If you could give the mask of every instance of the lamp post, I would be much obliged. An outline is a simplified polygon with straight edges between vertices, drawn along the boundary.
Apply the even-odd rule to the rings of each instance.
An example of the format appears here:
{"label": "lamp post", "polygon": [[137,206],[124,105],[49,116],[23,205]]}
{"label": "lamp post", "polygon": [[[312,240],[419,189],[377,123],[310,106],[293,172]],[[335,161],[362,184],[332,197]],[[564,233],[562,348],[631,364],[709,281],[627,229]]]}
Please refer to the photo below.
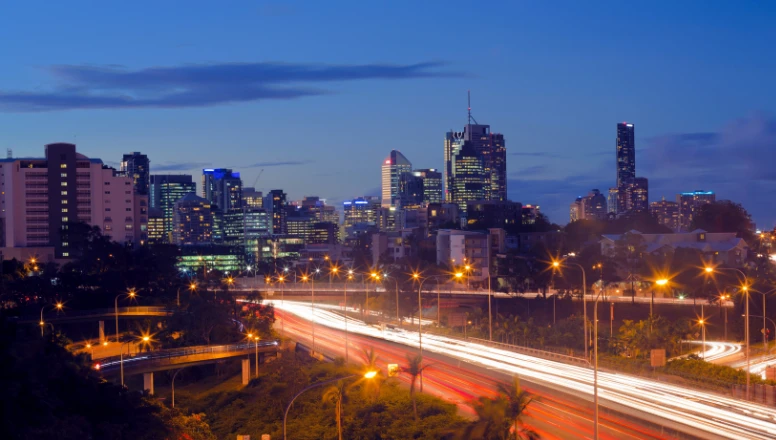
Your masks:
{"label": "lamp post", "polygon": [[123,296],[127,296],[129,298],[135,298],[136,294],[135,289],[129,289],[127,293],[123,294],[116,295],[114,302],[115,324],[115,329],[116,341],[119,342],[119,336],[118,313],[118,299]]}
{"label": "lamp post", "polygon": [[[728,322],[727,315],[727,307],[724,307],[724,340],[727,341],[727,326]],[[730,299],[730,295],[728,294],[721,294],[719,300],[721,309],[723,306],[723,301]]]}
{"label": "lamp post", "polygon": [[[768,320],[766,321],[770,321],[773,324],[775,333],[776,335],[776,322],[772,319],[770,318],[764,317],[763,318]],[[751,315],[751,317],[761,317],[763,316],[757,315]],[[769,354],[769,347],[767,347],[767,353],[765,354]]]}
{"label": "lamp post", "polygon": [[589,348],[588,338],[587,321],[586,292],[586,271],[582,265],[574,262],[570,262],[565,259],[561,261],[553,261],[552,263],[553,267],[558,268],[560,267],[562,262],[579,268],[582,274],[583,294],[583,321],[584,343],[584,347],[585,359],[589,361],[588,346]]}
{"label": "lamp post", "polygon": [[702,312],[702,317],[698,320],[698,324],[701,326],[702,332],[702,359],[705,360],[705,354],[706,334],[705,323],[706,325],[705,317]]}
{"label": "lamp post", "polygon": [[295,399],[307,391],[314,388],[338,381],[342,381],[350,379],[356,377],[360,376],[366,379],[372,379],[377,376],[377,371],[369,371],[363,375],[352,375],[328,380],[311,385],[305,388],[295,395],[287,406],[284,413],[283,424],[283,439],[286,440],[287,438],[287,429],[286,429],[288,413]]}
{"label": "lamp post", "polygon": [[[650,335],[652,332],[653,311],[654,303],[654,287],[651,291],[652,296],[650,306]],[[668,283],[668,279],[664,278],[660,278],[656,280],[655,279],[655,284],[660,287],[665,287]]]}
{"label": "lamp post", "polygon": [[750,341],[749,318],[750,317],[749,310],[749,295],[748,291],[749,287],[749,282],[745,273],[739,269],[733,268],[723,268],[707,266],[704,269],[705,273],[712,274],[718,270],[725,270],[737,272],[743,279],[743,285],[740,287],[743,294],[745,303],[745,346],[746,368],[746,399],[750,399]]}
{"label": "lamp post", "polygon": [[348,273],[345,284],[344,295],[344,318],[345,340],[345,360],[347,364],[349,361],[349,352],[348,329],[347,300],[347,293],[348,283],[354,279],[354,273],[352,269],[348,271]]}
{"label": "lamp post", "polygon": [[[282,276],[282,275],[278,277],[278,282],[281,283],[281,305],[284,305],[284,296],[285,276]],[[284,320],[281,319],[281,331],[284,332]]]}
{"label": "lamp post", "polygon": [[252,333],[248,333],[248,336],[247,334],[249,340],[253,339],[255,342],[255,373],[257,379],[259,375],[259,367],[258,346],[258,342],[261,338],[257,335],[253,335]]}
{"label": "lamp post", "polygon": [[175,406],[175,394],[174,385],[175,379],[177,375],[184,367],[180,368],[181,369],[176,370],[172,378],[171,383],[171,390],[172,394],[171,399],[171,407],[174,408]]}
{"label": "lamp post", "polygon": [[[127,341],[120,345],[120,368],[121,384],[123,388],[124,386],[124,381],[123,358],[123,346],[131,343],[133,341]],[[146,335],[147,336],[144,336],[140,339],[142,343],[146,344],[150,342],[150,337]],[[131,354],[129,351],[127,355]]]}
{"label": "lamp post", "polygon": [[491,296],[492,294],[490,288],[490,268],[488,268],[488,340],[493,342],[493,313],[490,306],[491,300]]}
{"label": "lamp post", "polygon": [[[42,306],[40,313],[40,318],[39,325],[41,329],[41,337],[45,336],[44,335],[44,331],[45,323],[43,319],[43,313],[46,306]],[[55,304],[54,308],[58,311],[63,309],[63,303],[59,302]]]}

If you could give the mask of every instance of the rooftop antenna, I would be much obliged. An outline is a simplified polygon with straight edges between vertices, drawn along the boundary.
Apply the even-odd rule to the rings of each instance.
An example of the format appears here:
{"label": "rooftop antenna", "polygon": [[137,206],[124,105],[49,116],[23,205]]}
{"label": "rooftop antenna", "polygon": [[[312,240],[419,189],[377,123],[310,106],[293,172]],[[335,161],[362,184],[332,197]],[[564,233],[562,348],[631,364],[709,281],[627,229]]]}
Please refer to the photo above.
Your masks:
{"label": "rooftop antenna", "polygon": [[468,113],[468,123],[471,124],[473,120],[475,125],[476,124],[477,124],[476,120],[472,117],[471,112],[471,105],[470,94],[470,90],[467,90]]}

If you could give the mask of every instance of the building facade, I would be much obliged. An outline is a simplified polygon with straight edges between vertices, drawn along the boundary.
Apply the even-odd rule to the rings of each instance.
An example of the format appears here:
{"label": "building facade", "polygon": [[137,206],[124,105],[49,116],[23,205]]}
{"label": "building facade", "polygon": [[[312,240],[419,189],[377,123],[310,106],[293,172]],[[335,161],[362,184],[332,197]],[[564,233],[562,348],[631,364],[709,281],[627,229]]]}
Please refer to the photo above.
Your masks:
{"label": "building facade", "polygon": [[175,228],[174,216],[175,210],[175,203],[187,195],[196,193],[196,184],[194,183],[191,175],[150,175],[150,207],[161,210],[164,220],[165,242],[172,243],[172,234]]}
{"label": "building facade", "polygon": [[453,185],[452,202],[458,204],[462,213],[465,213],[467,208],[467,201],[487,200],[486,195],[486,187],[488,183],[482,156],[478,153],[473,144],[467,141],[460,149],[453,159],[453,171],[452,175]]}
{"label": "building facade", "polygon": [[282,190],[276,189],[270,191],[265,198],[264,206],[271,218],[272,226],[271,234],[283,235],[287,233],[287,195]]}
{"label": "building facade", "polygon": [[63,143],[45,145],[45,156],[41,158],[16,158],[0,159],[0,231],[4,232],[0,242],[9,248],[38,247],[54,247],[53,258],[64,259],[76,257],[79,253],[75,241],[73,224],[80,222],[99,227],[103,233],[114,241],[136,245],[143,245],[147,239],[148,196],[134,193],[133,179],[103,164],[100,159],[91,159],[77,152],[75,144]]}
{"label": "building facade", "polygon": [[650,213],[659,223],[670,228],[672,231],[679,231],[679,206],[676,202],[668,201],[663,198],[662,200],[650,203]]}
{"label": "building facade", "polygon": [[471,114],[469,122],[462,132],[450,131],[446,133],[444,144],[444,180],[445,200],[450,201],[461,199],[455,192],[459,190],[455,183],[456,177],[455,163],[456,158],[467,143],[473,148],[474,154],[480,158],[482,168],[483,192],[482,200],[507,201],[507,180],[506,176],[507,168],[505,139],[502,134],[492,133],[489,125],[472,124]]}
{"label": "building facade", "polygon": [[426,204],[437,203],[442,203],[444,199],[443,182],[442,173],[436,169],[418,169],[413,171],[414,175],[422,179],[423,193],[423,198],[422,202]]}
{"label": "building facade", "polygon": [[716,200],[716,196],[713,191],[698,190],[690,192],[684,192],[677,195],[677,201],[679,212],[679,226],[681,230],[688,230],[692,223],[694,216],[703,205],[710,203],[714,203]]}
{"label": "building facade", "polygon": [[616,182],[618,190],[618,195],[617,214],[629,211],[627,207],[628,203],[625,189],[628,182],[636,177],[635,148],[635,129],[633,124],[625,122],[617,124],[616,151]]}
{"label": "building facade", "polygon": [[412,164],[402,153],[397,150],[392,150],[387,158],[383,161],[381,169],[382,199],[382,207],[401,206],[401,184],[404,173],[411,174],[412,168]]}
{"label": "building facade", "polygon": [[238,172],[234,172],[230,169],[221,168],[219,169],[203,169],[202,180],[202,197],[210,201],[211,205],[215,205],[221,212],[226,212],[232,209],[238,209],[242,207],[242,181]]}
{"label": "building facade", "polygon": [[214,241],[214,214],[210,202],[206,199],[199,197],[192,193],[189,193],[175,203],[173,242],[179,246],[202,245],[212,244]]}
{"label": "building facade", "polygon": [[135,192],[142,195],[148,195],[150,188],[150,161],[146,155],[138,152],[133,152],[129,154],[124,154],[120,166],[120,171],[133,179],[133,184]]}

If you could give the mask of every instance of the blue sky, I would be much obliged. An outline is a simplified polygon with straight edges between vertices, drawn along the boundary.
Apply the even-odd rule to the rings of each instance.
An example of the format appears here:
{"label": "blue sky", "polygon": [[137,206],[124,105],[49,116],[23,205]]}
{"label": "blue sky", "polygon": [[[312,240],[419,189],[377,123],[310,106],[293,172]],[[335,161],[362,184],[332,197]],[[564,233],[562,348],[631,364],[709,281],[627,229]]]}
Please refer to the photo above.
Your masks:
{"label": "blue sky", "polygon": [[41,156],[44,144],[57,141],[76,142],[81,153],[116,163],[124,152],[141,151],[152,157],[152,172],[186,172],[198,175],[202,167],[231,167],[241,172],[249,186],[263,167],[259,189],[284,188],[293,199],[313,194],[335,201],[378,192],[380,163],[392,148],[401,150],[417,168],[441,167],[443,134],[466,123],[466,91],[471,89],[474,118],[505,134],[508,151],[509,195],[515,201],[540,204],[553,221],[565,224],[572,199],[590,189],[613,186],[615,123],[626,120],[636,124],[637,174],[650,178],[650,200],[694,189],[714,189],[720,198],[742,202],[762,228],[774,226],[776,211],[771,202],[776,174],[769,166],[776,157],[776,58],[774,54],[776,4],[765,2],[608,2],[462,1],[392,2],[46,2],[26,1],[0,5],[0,148],[13,148],[15,156]]}

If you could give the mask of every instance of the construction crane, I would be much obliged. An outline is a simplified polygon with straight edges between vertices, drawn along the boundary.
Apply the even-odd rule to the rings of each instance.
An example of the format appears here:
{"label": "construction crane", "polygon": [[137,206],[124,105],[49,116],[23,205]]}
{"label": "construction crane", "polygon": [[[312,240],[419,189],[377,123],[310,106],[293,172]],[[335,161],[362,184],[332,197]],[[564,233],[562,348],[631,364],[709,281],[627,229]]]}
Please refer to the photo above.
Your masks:
{"label": "construction crane", "polygon": [[256,189],[256,185],[264,171],[264,169],[261,169],[254,181],[252,186],[255,190]]}

